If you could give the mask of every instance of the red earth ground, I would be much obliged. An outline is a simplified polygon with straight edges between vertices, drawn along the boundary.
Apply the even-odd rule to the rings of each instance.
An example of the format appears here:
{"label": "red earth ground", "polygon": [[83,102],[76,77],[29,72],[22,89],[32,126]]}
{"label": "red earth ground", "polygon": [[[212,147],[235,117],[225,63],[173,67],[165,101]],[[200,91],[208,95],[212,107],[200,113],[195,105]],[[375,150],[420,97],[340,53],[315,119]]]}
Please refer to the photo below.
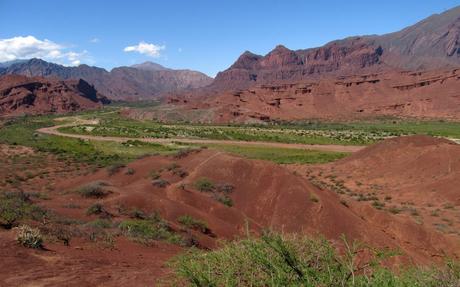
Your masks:
{"label": "red earth ground", "polygon": [[[379,210],[366,201],[354,200],[355,196],[342,197],[338,189],[319,187],[320,179],[311,177],[316,170],[326,172],[333,171],[346,177],[345,188],[351,182],[368,180],[380,188],[377,198],[391,193],[391,204],[410,200],[414,206],[429,202],[437,207],[449,202],[452,206],[447,212],[455,213],[459,204],[457,191],[453,183],[458,179],[458,161],[449,161],[449,154],[454,160],[459,147],[447,141],[428,138],[409,137],[388,140],[358,152],[349,158],[331,164],[318,166],[289,166],[288,168],[264,161],[251,160],[212,150],[202,150],[175,156],[151,156],[137,160],[111,174],[104,168],[93,173],[88,170],[74,169],[67,178],[57,175],[49,180],[55,183],[52,188],[40,190],[47,196],[32,199],[36,204],[54,212],[64,219],[85,222],[97,219],[97,215],[86,215],[86,209],[97,202],[102,204],[114,223],[127,218],[120,210],[140,210],[147,214],[158,212],[174,231],[193,240],[200,248],[216,248],[220,239],[233,239],[244,236],[248,230],[256,234],[267,227],[280,231],[315,235],[320,234],[338,243],[341,235],[368,243],[373,246],[400,250],[403,255],[396,257],[393,263],[429,264],[442,261],[445,256],[460,258],[459,234],[443,233],[427,222],[423,224],[404,214],[394,214],[383,208]],[[84,234],[71,239],[70,246],[64,246],[62,242],[51,240],[45,242],[45,250],[33,250],[20,247],[14,240],[14,231],[0,231],[0,256],[2,256],[0,281],[3,285],[48,286],[78,282],[78,286],[109,286],[154,284],[158,278],[171,274],[165,263],[185,247],[159,242],[147,245],[131,241],[119,233],[114,235],[112,242],[91,241]],[[231,208],[216,200],[220,194],[216,191],[202,192],[195,187],[196,181],[204,176],[219,186],[231,186],[235,189],[228,194],[234,204]],[[82,198],[75,190],[83,185],[100,180],[108,182],[110,193],[102,199]],[[182,214],[206,221],[210,231],[205,233],[182,226],[177,220]],[[429,197],[431,189],[423,190],[423,197],[415,191],[423,178],[430,187],[428,174],[433,176],[431,184],[438,182],[436,196]],[[169,183],[164,188],[152,184],[152,172]],[[33,225],[43,228],[49,227],[50,222],[40,222]],[[68,228],[79,229],[82,223],[69,223]],[[420,217],[425,219],[425,213],[420,210]],[[35,181],[39,190],[40,178]],[[368,166],[374,166],[376,170],[369,170]]]}

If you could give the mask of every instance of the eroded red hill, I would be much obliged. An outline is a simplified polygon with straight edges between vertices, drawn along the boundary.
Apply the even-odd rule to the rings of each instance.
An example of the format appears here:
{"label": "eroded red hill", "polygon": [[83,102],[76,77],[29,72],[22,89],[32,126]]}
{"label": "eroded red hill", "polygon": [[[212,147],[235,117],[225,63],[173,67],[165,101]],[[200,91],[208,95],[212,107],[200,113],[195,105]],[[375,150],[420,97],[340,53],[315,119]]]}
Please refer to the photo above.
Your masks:
{"label": "eroded red hill", "polygon": [[32,78],[16,75],[0,76],[0,115],[4,116],[28,114],[37,114],[60,113],[98,108],[104,104],[109,102],[106,98],[97,92],[93,87],[83,80],[73,80],[63,81],[52,79],[47,79],[38,77]]}

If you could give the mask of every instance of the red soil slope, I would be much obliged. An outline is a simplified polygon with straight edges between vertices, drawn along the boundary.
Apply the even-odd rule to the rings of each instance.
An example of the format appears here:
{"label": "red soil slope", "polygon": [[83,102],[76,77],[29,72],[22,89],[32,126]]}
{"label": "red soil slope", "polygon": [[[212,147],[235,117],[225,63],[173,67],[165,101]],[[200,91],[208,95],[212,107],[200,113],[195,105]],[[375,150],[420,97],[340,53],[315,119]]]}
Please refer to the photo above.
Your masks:
{"label": "red soil slope", "polygon": [[[158,211],[168,221],[175,222],[179,216],[186,214],[205,220],[213,233],[219,238],[233,238],[244,234],[246,223],[255,231],[269,227],[287,232],[303,232],[313,234],[319,233],[336,240],[341,234],[379,246],[399,247],[417,262],[425,263],[430,261],[432,256],[440,256],[444,251],[454,256],[459,250],[460,246],[449,239],[431,230],[422,228],[408,220],[402,220],[371,208],[358,215],[341,204],[335,194],[327,190],[320,190],[301,177],[294,175],[284,168],[268,162],[249,160],[214,151],[203,151],[178,160],[161,157],[145,158],[128,165],[137,172],[133,175],[126,175],[121,172],[115,176],[108,176],[106,171],[101,171],[89,177],[77,178],[61,186],[64,190],[75,187],[93,180],[106,180],[114,186],[114,193],[102,202],[111,207],[123,205],[129,208],[135,207],[148,212]],[[196,191],[193,184],[200,177],[206,177],[217,183],[229,183],[236,188],[230,195],[234,203],[234,207],[228,207],[217,201],[209,193]],[[174,162],[189,173],[183,178],[166,171],[161,172],[161,177],[172,183],[165,188],[153,187],[148,174],[153,170],[163,170]],[[214,238],[196,233],[197,238],[203,246],[214,246]],[[62,198],[67,201],[77,200],[73,194]],[[311,197],[317,197],[319,202],[312,201]]]}
{"label": "red soil slope", "polygon": [[379,202],[384,204],[383,209],[395,214],[395,217],[409,219],[415,222],[422,228],[435,229],[449,237],[459,239],[460,221],[459,211],[460,207],[460,192],[458,188],[460,184],[460,145],[443,139],[438,139],[426,136],[412,136],[389,139],[370,147],[355,153],[349,157],[334,163],[312,167],[292,167],[302,174],[308,173],[309,178],[348,191],[340,195],[347,200],[357,200],[364,201],[363,205]]}
{"label": "red soil slope", "polygon": [[[91,174],[66,178],[54,185],[54,189],[47,193],[49,198],[37,202],[42,206],[65,218],[87,222],[98,217],[86,214],[86,209],[97,202],[101,203],[115,222],[126,219],[118,210],[139,209],[146,213],[157,212],[168,222],[173,229],[192,238],[203,248],[215,248],[219,239],[232,239],[245,235],[247,226],[251,232],[258,233],[264,228],[272,228],[280,231],[310,234],[321,234],[336,242],[343,233],[350,239],[356,239],[378,247],[386,247],[401,250],[405,256],[396,257],[395,262],[412,262],[423,264],[438,262],[445,256],[460,258],[460,247],[457,237],[441,233],[429,226],[417,224],[410,218],[375,209],[368,204],[349,201],[347,206],[340,202],[339,196],[330,190],[317,188],[299,174],[295,174],[284,167],[269,162],[250,160],[211,150],[201,150],[181,157],[167,156],[152,156],[137,160],[111,175],[104,169]],[[0,273],[0,283],[6,285],[20,285],[33,281],[44,286],[50,286],[74,282],[80,286],[116,286],[130,284],[134,286],[153,284],[157,278],[168,274],[165,262],[183,249],[177,246],[159,242],[151,246],[135,243],[122,236],[116,237],[113,247],[107,249],[80,237],[73,239],[68,247],[57,242],[47,241],[45,246],[49,251],[35,251],[18,246],[15,242],[11,231],[1,231],[0,236],[0,256],[5,259],[0,261],[0,267],[7,272]],[[228,194],[234,203],[232,207],[228,207],[215,199],[215,192],[201,192],[196,189],[195,182],[205,176],[216,184],[232,185],[235,189]],[[111,192],[108,196],[101,199],[82,198],[75,190],[83,185],[100,179],[109,183]],[[178,216],[189,215],[207,222],[210,232],[205,233],[194,230],[185,230],[178,221]],[[151,171],[157,172],[161,178],[170,182],[165,188],[152,185]],[[337,163],[338,167],[366,156],[369,150]],[[370,148],[380,152],[387,144]],[[409,144],[410,148],[422,148],[424,144]],[[441,142],[440,146],[451,146],[447,143]],[[79,208],[68,208],[70,204]],[[128,168],[134,171],[127,174]]]}

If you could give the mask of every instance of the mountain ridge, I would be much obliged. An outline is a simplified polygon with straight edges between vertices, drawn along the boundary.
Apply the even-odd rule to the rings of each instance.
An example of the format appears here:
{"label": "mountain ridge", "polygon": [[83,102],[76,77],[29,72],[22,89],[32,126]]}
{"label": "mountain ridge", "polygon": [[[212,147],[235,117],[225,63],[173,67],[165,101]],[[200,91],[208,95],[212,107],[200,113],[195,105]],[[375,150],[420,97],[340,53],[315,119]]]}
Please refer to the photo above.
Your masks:
{"label": "mountain ridge", "polygon": [[84,64],[77,66],[68,67],[43,60],[42,59],[32,58],[32,59],[12,64],[6,67],[0,67],[0,75],[16,74],[31,77],[45,77],[58,78],[62,80],[75,79],[82,79],[94,85],[98,91],[110,98],[116,100],[147,100],[157,98],[161,93],[168,92],[172,92],[197,88],[210,84],[212,79],[203,73],[190,70],[177,70],[169,69],[155,63],[150,62],[149,64],[144,63],[140,64],[140,68],[123,66],[114,68],[109,71],[99,67],[91,66]]}

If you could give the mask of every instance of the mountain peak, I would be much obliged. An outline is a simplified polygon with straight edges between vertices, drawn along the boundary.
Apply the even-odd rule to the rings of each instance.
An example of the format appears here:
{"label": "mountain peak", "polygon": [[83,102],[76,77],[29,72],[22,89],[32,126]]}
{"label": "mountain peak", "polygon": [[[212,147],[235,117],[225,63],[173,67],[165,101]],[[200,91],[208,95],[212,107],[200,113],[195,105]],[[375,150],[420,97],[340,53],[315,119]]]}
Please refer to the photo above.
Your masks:
{"label": "mountain peak", "polygon": [[130,67],[142,70],[153,71],[171,70],[161,65],[150,61],[147,61],[142,63],[133,65]]}

